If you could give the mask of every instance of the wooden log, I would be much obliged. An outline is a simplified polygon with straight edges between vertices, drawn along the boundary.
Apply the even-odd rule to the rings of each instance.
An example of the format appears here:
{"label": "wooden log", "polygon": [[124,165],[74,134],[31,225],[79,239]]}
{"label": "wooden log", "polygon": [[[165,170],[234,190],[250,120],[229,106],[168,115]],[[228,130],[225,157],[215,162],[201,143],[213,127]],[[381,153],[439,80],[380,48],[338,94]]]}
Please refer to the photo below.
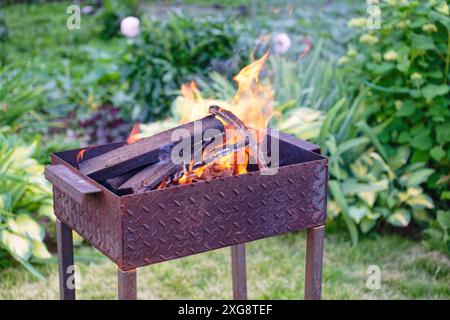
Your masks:
{"label": "wooden log", "polygon": [[[103,154],[80,163],[79,167],[81,172],[96,180],[104,180],[124,174],[134,169],[158,162],[163,158],[168,158],[175,143],[171,141],[173,132],[178,129],[183,129],[188,130],[191,134],[193,144],[198,141],[202,142],[202,138],[205,131],[212,129],[217,130],[222,133],[225,131],[221,121],[212,115],[196,121],[162,132],[151,137],[142,139],[134,143],[125,145]],[[202,130],[197,130],[198,126]]]}
{"label": "wooden log", "polygon": [[161,162],[150,165],[143,169],[138,172],[134,175],[117,189],[118,194],[125,194],[141,192],[149,191],[155,187],[165,178],[173,174],[182,169],[182,165],[174,164],[170,161],[164,161],[166,162]]}
{"label": "wooden log", "polygon": [[112,178],[106,180],[102,182],[103,185],[114,192],[116,192],[118,188],[140,171],[140,168],[131,171],[119,176]]}

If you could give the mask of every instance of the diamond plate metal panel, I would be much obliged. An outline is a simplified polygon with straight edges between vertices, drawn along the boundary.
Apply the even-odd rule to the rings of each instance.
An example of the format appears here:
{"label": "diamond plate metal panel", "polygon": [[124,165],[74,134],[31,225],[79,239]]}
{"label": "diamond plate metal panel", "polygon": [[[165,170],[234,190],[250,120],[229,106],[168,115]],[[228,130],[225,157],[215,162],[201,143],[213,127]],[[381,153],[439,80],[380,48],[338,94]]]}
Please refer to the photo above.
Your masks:
{"label": "diamond plate metal panel", "polygon": [[[98,186],[102,188],[103,192],[92,196],[81,204],[77,203],[70,195],[54,187],[53,190],[54,208],[54,212],[57,217],[113,261],[122,267],[122,231],[121,227],[122,221],[120,213],[120,198],[116,196],[98,184]],[[53,157],[52,164],[65,164],[62,160]]]}
{"label": "diamond plate metal panel", "polygon": [[255,172],[243,175],[208,181],[141,194],[126,196],[121,199],[125,214],[123,222],[123,260],[125,270],[236,244],[255,240],[279,234],[303,229],[324,224],[326,217],[326,198],[327,160],[318,160],[310,162],[282,167],[277,174],[269,176]]}

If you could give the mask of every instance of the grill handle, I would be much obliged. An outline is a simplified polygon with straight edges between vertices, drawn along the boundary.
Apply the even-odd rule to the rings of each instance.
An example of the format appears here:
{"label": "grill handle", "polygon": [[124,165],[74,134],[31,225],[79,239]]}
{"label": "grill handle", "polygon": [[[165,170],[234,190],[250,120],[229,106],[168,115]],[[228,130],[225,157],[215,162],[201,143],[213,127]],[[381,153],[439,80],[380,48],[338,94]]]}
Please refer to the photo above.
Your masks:
{"label": "grill handle", "polygon": [[78,203],[83,204],[84,200],[88,197],[102,192],[101,188],[85,178],[80,174],[71,170],[67,167],[63,165],[47,165],[45,169],[45,175],[46,179],[52,183],[54,187],[58,189]]}

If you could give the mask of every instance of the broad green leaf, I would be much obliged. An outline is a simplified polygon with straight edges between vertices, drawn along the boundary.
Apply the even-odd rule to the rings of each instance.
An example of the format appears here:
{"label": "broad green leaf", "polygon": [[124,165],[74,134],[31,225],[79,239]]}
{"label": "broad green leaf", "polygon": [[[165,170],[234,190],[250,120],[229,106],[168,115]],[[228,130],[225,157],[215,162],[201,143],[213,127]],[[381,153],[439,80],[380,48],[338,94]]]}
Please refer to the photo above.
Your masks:
{"label": "broad green leaf", "polygon": [[375,202],[377,193],[373,191],[364,191],[366,192],[361,192],[357,193],[358,197],[363,201],[371,208],[372,208]]}
{"label": "broad green leaf", "polygon": [[434,173],[433,169],[424,168],[416,171],[409,175],[407,179],[406,183],[408,187],[413,187],[418,186],[423,183],[426,182],[429,177]]}
{"label": "broad green leaf", "polygon": [[367,217],[364,217],[361,222],[360,225],[361,230],[363,233],[367,233],[375,226],[377,221],[375,220],[373,220]]}
{"label": "broad green leaf", "polygon": [[336,201],[330,200],[327,203],[328,210],[327,213],[329,215],[333,218],[338,216],[341,211],[341,209],[337,203]]}
{"label": "broad green leaf", "polygon": [[351,238],[353,246],[355,246],[358,242],[358,231],[355,224],[351,219],[348,212],[348,206],[345,198],[340,188],[339,182],[335,180],[331,180],[329,183],[329,188],[331,193],[341,209],[343,217],[349,231]]}
{"label": "broad green leaf", "polygon": [[387,222],[392,225],[400,227],[406,227],[410,222],[411,218],[411,214],[409,210],[403,209],[397,209],[394,213],[387,218]]}
{"label": "broad green leaf", "polygon": [[408,187],[407,190],[407,194],[411,197],[419,196],[423,191],[423,189],[419,187]]}
{"label": "broad green leaf", "polygon": [[436,21],[438,21],[447,28],[448,32],[450,32],[450,17],[444,15],[440,13],[434,11],[430,11],[429,14],[430,18]]}
{"label": "broad green leaf", "polygon": [[408,146],[403,146],[396,149],[396,153],[389,159],[389,163],[393,170],[396,170],[402,167],[408,162],[411,152],[411,148]]}
{"label": "broad green leaf", "polygon": [[364,179],[362,178],[366,177],[368,171],[368,167],[359,161],[355,162],[357,163],[351,164],[350,163],[350,168],[354,176],[359,179]]}
{"label": "broad green leaf", "polygon": [[437,161],[438,161],[442,160],[445,156],[445,151],[440,146],[436,146],[430,150],[430,153],[431,157]]}
{"label": "broad green leaf", "polygon": [[7,223],[10,230],[22,236],[29,238],[29,239],[41,241],[44,236],[44,231],[42,227],[34,220],[29,215],[25,214],[19,214],[14,218],[10,218]]}
{"label": "broad green leaf", "polygon": [[412,216],[415,221],[418,222],[427,223],[425,222],[429,221],[429,217],[426,210],[425,209],[413,208],[412,211]]}
{"label": "broad green leaf", "polygon": [[394,69],[395,65],[395,64],[390,62],[372,63],[370,62],[366,64],[367,69],[378,75],[383,75]]}
{"label": "broad green leaf", "polygon": [[362,138],[357,138],[349,140],[346,141],[338,145],[337,150],[337,155],[339,155],[343,154],[348,151],[356,147],[358,147],[367,144],[369,141],[370,140],[364,137],[360,137]]}
{"label": "broad green leaf", "polygon": [[449,91],[449,86],[445,84],[441,85],[429,84],[422,88],[422,93],[425,98],[430,100],[435,98],[437,96],[446,95]]}
{"label": "broad green leaf", "polygon": [[23,258],[21,259],[26,260],[31,256],[32,248],[31,241],[21,236],[15,234],[7,230],[2,230],[0,233],[0,244],[6,248],[10,253],[16,257]]}
{"label": "broad green leaf", "polygon": [[370,152],[370,157],[377,163],[378,163],[383,170],[388,173],[390,179],[392,180],[396,178],[396,176],[394,172],[388,164],[383,160],[379,154],[374,152]]}
{"label": "broad green leaf", "polygon": [[38,212],[39,214],[39,216],[44,216],[49,218],[53,220],[55,219],[54,213],[53,210],[53,206],[50,204],[45,204],[40,207]]}
{"label": "broad green leaf", "polygon": [[437,215],[437,220],[440,226],[445,230],[449,230],[450,228],[450,211],[438,210]]}
{"label": "broad green leaf", "polygon": [[305,140],[311,140],[315,139],[318,135],[321,127],[321,122],[316,121],[318,122],[309,123],[305,123],[289,129],[284,129],[285,132],[294,135],[299,138]]}
{"label": "broad green leaf", "polygon": [[376,135],[366,122],[362,121],[361,121],[356,124],[356,126],[366,134],[377,150],[386,161],[388,161],[387,153],[386,151],[379,141]]}
{"label": "broad green leaf", "polygon": [[402,203],[406,201],[412,196],[405,192],[400,192],[399,191],[398,196],[400,203]]}
{"label": "broad green leaf", "polygon": [[382,180],[371,183],[359,183],[354,180],[348,180],[342,183],[341,186],[342,190],[345,195],[353,195],[362,192],[375,192],[380,191],[387,190],[389,183],[390,182],[386,179],[382,179]]}
{"label": "broad green leaf", "polygon": [[441,144],[443,144],[450,141],[450,124],[449,126],[446,122],[445,124],[440,124],[436,126],[435,131],[436,129],[436,134],[437,142]]}
{"label": "broad green leaf", "polygon": [[0,194],[0,210],[8,211],[12,211],[12,202],[13,204],[11,193],[7,192]]}
{"label": "broad green leaf", "polygon": [[429,133],[424,131],[425,132],[421,132],[413,137],[410,141],[411,146],[417,149],[422,150],[427,150],[431,148],[433,144],[433,141]]}
{"label": "broad green leaf", "polygon": [[350,206],[348,212],[350,217],[358,224],[359,224],[362,219],[366,216],[368,212],[368,208],[364,206]]}
{"label": "broad green leaf", "polygon": [[34,257],[39,259],[43,259],[43,260],[51,258],[51,255],[47,249],[44,243],[40,241],[34,240],[32,242],[32,253]]}
{"label": "broad green leaf", "polygon": [[424,50],[434,50],[436,47],[434,42],[432,38],[428,36],[420,34],[415,34],[414,32],[411,36],[411,46],[413,49]]}
{"label": "broad green leaf", "polygon": [[421,194],[421,195],[409,198],[406,202],[406,203],[412,207],[417,208],[426,208],[430,209],[434,208],[434,205],[432,200],[429,196],[425,194]]}
{"label": "broad green leaf", "polygon": [[330,132],[331,123],[333,122],[336,116],[342,107],[346,102],[346,98],[344,97],[343,97],[327,112],[326,116],[321,128],[319,135],[319,142],[320,144],[324,143],[326,139]]}
{"label": "broad green leaf", "polygon": [[413,101],[409,100],[407,102],[403,103],[403,104],[400,109],[396,112],[396,116],[401,117],[408,117],[414,114],[416,109],[416,105]]}
{"label": "broad green leaf", "polygon": [[397,64],[397,69],[401,72],[405,74],[406,73],[407,73],[411,65],[411,61],[406,59],[406,60],[403,61]]}

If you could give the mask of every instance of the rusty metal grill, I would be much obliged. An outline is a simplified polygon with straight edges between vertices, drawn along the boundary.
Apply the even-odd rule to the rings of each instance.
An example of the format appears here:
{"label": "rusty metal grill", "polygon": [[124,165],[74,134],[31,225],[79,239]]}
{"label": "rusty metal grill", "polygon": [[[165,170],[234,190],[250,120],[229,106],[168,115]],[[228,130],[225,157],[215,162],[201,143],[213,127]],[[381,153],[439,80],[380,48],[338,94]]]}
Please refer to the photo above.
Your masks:
{"label": "rusty metal grill", "polygon": [[[280,168],[276,175],[262,175],[257,171],[235,176],[217,179],[136,194],[118,196],[100,184],[79,172],[76,167],[76,159],[79,149],[52,154],[52,165],[47,168],[46,176],[54,185],[54,211],[61,224],[75,231],[118,265],[120,278],[127,282],[134,277],[123,276],[139,267],[228,246],[233,246],[276,235],[306,229],[312,230],[325,224],[326,218],[327,176],[327,159],[321,156],[317,146],[281,133],[279,137],[280,155]],[[85,153],[85,158],[93,157],[124,144],[116,143],[91,148]],[[317,285],[310,290],[317,290]],[[61,251],[60,260],[64,257]]]}

